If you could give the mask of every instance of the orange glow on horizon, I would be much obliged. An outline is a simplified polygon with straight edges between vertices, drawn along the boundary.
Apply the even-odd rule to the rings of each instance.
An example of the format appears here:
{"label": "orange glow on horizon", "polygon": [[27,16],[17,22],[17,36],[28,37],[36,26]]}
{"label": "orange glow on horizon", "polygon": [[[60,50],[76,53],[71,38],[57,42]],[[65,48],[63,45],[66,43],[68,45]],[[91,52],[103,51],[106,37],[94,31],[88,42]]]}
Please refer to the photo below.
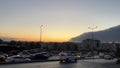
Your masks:
{"label": "orange glow on horizon", "polygon": [[[67,32],[69,33],[63,32],[56,32],[54,33],[50,32],[52,33],[43,32],[41,41],[44,42],[68,42],[70,38],[75,37],[73,36],[77,36],[73,33]],[[9,33],[4,33],[1,35],[0,36],[2,37],[11,38],[15,39],[19,41],[36,41],[34,42],[40,41],[40,37],[39,33],[35,32],[33,33],[34,32],[30,32],[32,33],[28,32],[23,31],[19,33],[15,32],[17,33],[11,33],[13,32]]]}
{"label": "orange glow on horizon", "polygon": [[[40,41],[40,37],[39,36],[31,35],[18,35],[14,34],[16,35],[10,34],[4,34],[6,35],[1,35],[1,37],[10,38],[12,38],[19,41]],[[55,36],[43,36],[41,40],[43,42],[67,42],[69,39],[69,37],[65,36],[57,36],[53,35]]]}
{"label": "orange glow on horizon", "polygon": [[[42,39],[41,41],[44,42],[65,42],[69,40],[59,39]],[[31,38],[21,38],[23,39],[19,39],[17,40],[26,41],[40,41],[39,39]]]}

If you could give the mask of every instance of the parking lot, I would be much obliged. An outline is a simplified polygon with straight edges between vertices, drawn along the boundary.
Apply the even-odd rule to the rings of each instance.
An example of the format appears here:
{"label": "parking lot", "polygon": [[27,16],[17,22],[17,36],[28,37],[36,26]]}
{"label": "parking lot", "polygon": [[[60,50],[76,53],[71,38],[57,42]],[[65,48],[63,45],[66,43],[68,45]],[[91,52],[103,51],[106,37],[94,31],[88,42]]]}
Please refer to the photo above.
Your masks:
{"label": "parking lot", "polygon": [[4,65],[0,65],[0,68],[119,68],[120,66],[120,65],[115,63],[116,59],[112,60],[97,59],[92,60],[94,59],[88,59],[86,60],[78,60],[78,62],[76,63],[61,63],[58,61],[45,62],[41,62],[29,63],[13,64]]}

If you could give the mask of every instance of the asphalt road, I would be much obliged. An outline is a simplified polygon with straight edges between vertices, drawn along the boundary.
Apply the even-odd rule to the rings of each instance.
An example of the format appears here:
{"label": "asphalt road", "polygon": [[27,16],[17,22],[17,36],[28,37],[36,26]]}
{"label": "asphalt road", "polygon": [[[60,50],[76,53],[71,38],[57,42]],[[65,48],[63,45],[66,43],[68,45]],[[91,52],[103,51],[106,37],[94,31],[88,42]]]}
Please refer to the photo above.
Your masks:
{"label": "asphalt road", "polygon": [[87,60],[78,60],[78,62],[76,63],[61,63],[58,61],[44,62],[29,63],[15,64],[1,65],[0,64],[0,68],[120,68],[120,65],[115,63],[116,60],[111,60],[97,59],[89,60],[91,59]]}

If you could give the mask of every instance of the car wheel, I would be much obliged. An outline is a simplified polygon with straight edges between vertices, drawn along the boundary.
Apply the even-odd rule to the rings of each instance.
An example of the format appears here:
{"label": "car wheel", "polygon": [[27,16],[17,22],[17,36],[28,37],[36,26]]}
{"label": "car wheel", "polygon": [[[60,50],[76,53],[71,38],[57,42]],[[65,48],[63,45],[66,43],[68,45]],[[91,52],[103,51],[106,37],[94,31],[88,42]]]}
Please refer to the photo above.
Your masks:
{"label": "car wheel", "polygon": [[25,62],[28,62],[28,60],[25,60]]}
{"label": "car wheel", "polygon": [[75,62],[77,62],[77,59],[75,59]]}
{"label": "car wheel", "polygon": [[62,61],[64,60],[60,60],[60,63],[64,62]]}
{"label": "car wheel", "polygon": [[64,61],[69,62],[70,60],[68,58]]}

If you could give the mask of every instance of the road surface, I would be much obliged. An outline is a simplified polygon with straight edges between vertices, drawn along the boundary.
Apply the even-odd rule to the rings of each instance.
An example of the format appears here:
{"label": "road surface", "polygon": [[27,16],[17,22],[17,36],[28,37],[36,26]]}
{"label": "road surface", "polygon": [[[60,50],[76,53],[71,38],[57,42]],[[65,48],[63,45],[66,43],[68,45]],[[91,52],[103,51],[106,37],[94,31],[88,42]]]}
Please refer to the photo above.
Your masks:
{"label": "road surface", "polygon": [[90,60],[78,60],[78,62],[76,63],[61,63],[58,61],[47,62],[43,62],[29,63],[15,64],[1,65],[0,64],[0,68],[120,68],[120,65],[115,63],[116,60],[111,60],[97,59],[92,59],[94,60],[90,59],[92,60],[88,59]]}

